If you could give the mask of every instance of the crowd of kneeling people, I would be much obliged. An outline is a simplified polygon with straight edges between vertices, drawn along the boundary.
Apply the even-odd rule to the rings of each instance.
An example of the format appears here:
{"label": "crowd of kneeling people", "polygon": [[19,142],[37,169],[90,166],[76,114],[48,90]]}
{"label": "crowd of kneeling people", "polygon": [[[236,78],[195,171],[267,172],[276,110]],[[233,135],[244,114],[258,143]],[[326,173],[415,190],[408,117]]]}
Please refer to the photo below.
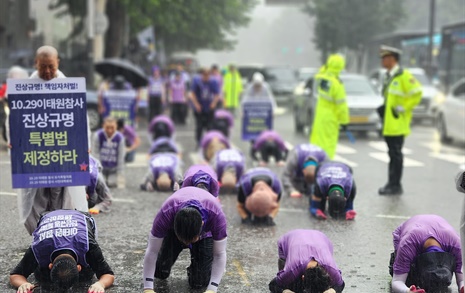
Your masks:
{"label": "crowd of kneeling people", "polygon": [[[307,143],[299,144],[289,151],[280,135],[273,130],[265,131],[251,144],[250,155],[260,166],[246,170],[246,157],[242,151],[234,148],[229,140],[233,119],[226,110],[217,110],[214,128],[204,135],[198,148],[204,163],[190,166],[182,175],[181,149],[175,142],[175,126],[168,116],[161,115],[154,117],[149,126],[149,135],[151,142],[148,172],[140,184],[140,189],[146,191],[175,191],[161,206],[153,222],[143,263],[143,293],[153,293],[155,279],[168,279],[172,267],[182,250],[189,249],[192,261],[186,271],[191,289],[203,289],[210,293],[217,291],[226,268],[227,222],[218,197],[221,192],[237,194],[237,210],[243,225],[273,226],[283,194],[290,197],[308,196],[310,214],[323,221],[329,217],[350,221],[355,219],[354,203],[356,188],[352,169],[346,164],[330,160],[321,148]],[[10,273],[10,283],[21,292],[32,292],[35,285],[26,280],[34,272],[36,282],[50,282],[59,289],[71,288],[77,281],[90,281],[95,274],[98,280],[87,290],[91,293],[103,292],[114,283],[114,272],[105,260],[96,240],[96,225],[90,214],[72,210],[56,210],[43,214],[32,233],[33,241],[20,262]],[[442,218],[436,215],[417,215],[402,223],[393,233],[393,251],[389,265],[393,292],[435,292],[450,285],[454,272],[459,292],[464,293],[460,239],[456,231]],[[333,245],[330,239],[321,231],[300,229],[289,231],[278,239],[278,272],[268,285],[270,292],[304,292],[319,293],[342,292],[345,286],[342,274],[333,257]],[[134,143],[134,134],[124,134],[124,125],[110,117],[105,119],[103,129],[95,134],[90,161],[91,182],[87,189],[90,212],[109,211],[111,197],[108,185],[115,186],[123,171],[124,161],[128,159],[125,149],[129,138]],[[281,178],[267,167],[271,158],[284,169]],[[458,189],[465,190],[465,173],[457,178]]]}

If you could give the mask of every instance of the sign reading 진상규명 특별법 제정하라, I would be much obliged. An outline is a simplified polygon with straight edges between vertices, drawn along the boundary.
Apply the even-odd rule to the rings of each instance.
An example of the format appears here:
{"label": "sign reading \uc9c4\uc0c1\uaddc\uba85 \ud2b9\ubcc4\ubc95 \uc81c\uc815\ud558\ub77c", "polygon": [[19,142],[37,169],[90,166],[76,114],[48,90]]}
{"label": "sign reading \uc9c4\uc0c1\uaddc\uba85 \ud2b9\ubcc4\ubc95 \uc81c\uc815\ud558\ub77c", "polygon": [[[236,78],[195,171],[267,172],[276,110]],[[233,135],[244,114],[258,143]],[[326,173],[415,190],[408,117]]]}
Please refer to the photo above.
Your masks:
{"label": "sign reading \uc9c4\uc0c1\uaddc\uba85 \ud2b9\ubcc4\ubc95 \uc81c\uc815\ud558\ub77c", "polygon": [[86,86],[84,78],[59,78],[48,81],[44,81],[40,79],[7,79],[8,104],[10,109],[9,113],[12,178],[13,188],[32,188],[88,185],[90,181],[86,105]]}

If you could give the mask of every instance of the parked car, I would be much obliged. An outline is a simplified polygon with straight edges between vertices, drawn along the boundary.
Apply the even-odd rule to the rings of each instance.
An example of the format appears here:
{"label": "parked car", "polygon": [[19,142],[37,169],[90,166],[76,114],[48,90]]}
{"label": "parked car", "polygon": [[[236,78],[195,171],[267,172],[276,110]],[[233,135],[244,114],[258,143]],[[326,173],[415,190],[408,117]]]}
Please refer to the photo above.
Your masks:
{"label": "parked car", "polygon": [[[370,131],[380,134],[381,130],[381,123],[380,118],[376,110],[383,102],[383,100],[373,87],[368,78],[362,75],[343,73],[340,77],[345,87],[350,116],[350,122],[347,128],[352,131],[358,132],[364,135]],[[317,94],[315,90],[316,86],[313,76],[305,82],[300,83],[294,90],[293,109],[295,120],[295,128],[296,132],[303,132],[307,125],[309,128],[309,132],[311,132],[311,127],[315,114],[315,109],[317,98]]]}
{"label": "parked car", "polygon": [[[438,90],[432,83],[428,76],[426,74],[425,70],[421,68],[407,68],[412,74],[422,85],[422,98],[419,104],[415,108],[413,112],[413,122],[419,122],[423,120],[430,121],[434,121],[436,114],[435,112],[437,111],[436,96],[440,94]],[[382,84],[383,85],[386,74],[386,69],[378,69],[370,75],[370,79],[376,86],[381,95]]]}
{"label": "parked car", "polygon": [[252,77],[255,72],[259,72],[263,74],[264,74],[264,66],[261,64],[245,64],[241,65],[237,65],[237,69],[240,73],[244,89],[247,85],[252,79]]}
{"label": "parked car", "polygon": [[454,140],[465,141],[465,78],[463,78],[453,85],[449,93],[439,105],[436,118],[436,123],[440,136],[441,142],[448,142],[454,139]]}
{"label": "parked car", "polygon": [[318,72],[318,68],[310,67],[302,67],[304,68],[299,68],[297,71],[297,75],[299,82],[302,82],[307,80],[313,76]]}
{"label": "parked car", "polygon": [[264,68],[264,74],[265,80],[269,85],[273,93],[275,99],[277,103],[288,103],[292,98],[293,91],[298,83],[297,72],[293,69],[289,67],[281,66],[271,66]]}

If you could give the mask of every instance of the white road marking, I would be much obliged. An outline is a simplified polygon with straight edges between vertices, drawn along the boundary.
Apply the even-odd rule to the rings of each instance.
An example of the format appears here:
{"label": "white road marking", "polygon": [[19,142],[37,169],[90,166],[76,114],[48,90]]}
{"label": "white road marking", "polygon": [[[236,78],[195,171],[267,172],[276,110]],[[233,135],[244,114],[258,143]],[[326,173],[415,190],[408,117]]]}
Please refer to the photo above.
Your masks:
{"label": "white road marking", "polygon": [[430,153],[429,156],[434,158],[442,160],[453,163],[460,164],[465,164],[465,155],[461,155],[448,153],[439,153],[433,152],[435,153]]}
{"label": "white road marking", "polygon": [[426,142],[419,144],[431,150],[436,153],[442,152],[453,153],[460,154],[458,153],[463,153],[463,149],[462,151],[460,148],[456,148],[449,146],[445,145],[438,141],[433,141],[429,142]]}
{"label": "white road marking", "polygon": [[407,219],[411,218],[407,216],[389,215],[384,215],[380,214],[375,216],[378,218],[382,218],[395,219]]}
{"label": "white road marking", "polygon": [[115,202],[129,203],[133,203],[136,201],[132,199],[122,198],[113,198],[112,201]]}
{"label": "white road marking", "polygon": [[9,192],[0,192],[0,195],[17,196],[17,193]]}
{"label": "white road marking", "polygon": [[128,163],[126,165],[127,168],[131,168],[146,167],[148,166],[148,158],[147,154],[143,153],[138,154],[136,153],[135,157],[134,162]]}
{"label": "white road marking", "polygon": [[276,107],[274,111],[274,115],[282,115],[286,113],[287,111],[287,109],[283,107]]}
{"label": "white road marking", "polygon": [[[369,146],[379,151],[388,153],[388,148],[386,143],[382,141],[371,141],[367,144],[369,144]],[[412,154],[412,150],[404,147],[402,150],[403,154]]]}
{"label": "white road marking", "polygon": [[357,150],[351,147],[349,147],[343,144],[338,144],[336,149],[336,153],[341,154],[353,154],[357,153]]}
{"label": "white road marking", "polygon": [[[405,157],[404,156],[404,161],[403,163],[404,167],[420,167],[424,166],[424,163]],[[388,154],[386,153],[369,153],[369,156],[376,159],[386,163],[389,163],[390,160]]]}
{"label": "white road marking", "polygon": [[288,150],[292,150],[294,147],[290,142],[286,141],[284,143],[286,147]]}
{"label": "white road marking", "polygon": [[337,154],[336,154],[333,159],[335,161],[341,162],[346,164],[347,165],[351,167],[357,167],[358,165],[358,164],[343,157]]}

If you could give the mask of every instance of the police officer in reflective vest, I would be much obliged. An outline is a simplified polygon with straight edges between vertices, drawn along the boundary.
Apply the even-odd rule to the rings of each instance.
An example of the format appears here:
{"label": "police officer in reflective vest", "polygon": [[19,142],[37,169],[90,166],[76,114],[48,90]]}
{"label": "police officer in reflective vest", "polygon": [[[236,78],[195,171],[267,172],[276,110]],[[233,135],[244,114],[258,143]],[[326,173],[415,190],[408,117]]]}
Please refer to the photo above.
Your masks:
{"label": "police officer in reflective vest", "polygon": [[384,99],[384,104],[377,109],[383,121],[383,135],[388,147],[388,153],[390,158],[388,175],[389,179],[387,184],[378,190],[380,195],[399,195],[403,193],[401,182],[403,167],[403,159],[402,148],[404,143],[404,139],[410,132],[410,124],[414,107],[420,102],[422,94],[421,84],[416,79],[409,71],[402,68],[398,65],[401,51],[395,48],[381,45],[380,56],[382,60],[382,65],[387,71],[383,86],[382,92]]}
{"label": "police officer in reflective vest", "polygon": [[51,281],[58,291],[65,290],[71,287],[78,281],[88,281],[92,280],[94,273],[99,280],[91,285],[88,292],[93,293],[100,293],[113,284],[114,274],[102,255],[102,251],[96,241],[96,229],[94,219],[88,214],[73,210],[56,210],[42,216],[33,235],[33,242],[19,263],[10,273],[10,284],[18,288],[18,292],[22,293],[31,292],[35,286],[27,281],[27,277],[34,272],[36,280],[42,283]]}

